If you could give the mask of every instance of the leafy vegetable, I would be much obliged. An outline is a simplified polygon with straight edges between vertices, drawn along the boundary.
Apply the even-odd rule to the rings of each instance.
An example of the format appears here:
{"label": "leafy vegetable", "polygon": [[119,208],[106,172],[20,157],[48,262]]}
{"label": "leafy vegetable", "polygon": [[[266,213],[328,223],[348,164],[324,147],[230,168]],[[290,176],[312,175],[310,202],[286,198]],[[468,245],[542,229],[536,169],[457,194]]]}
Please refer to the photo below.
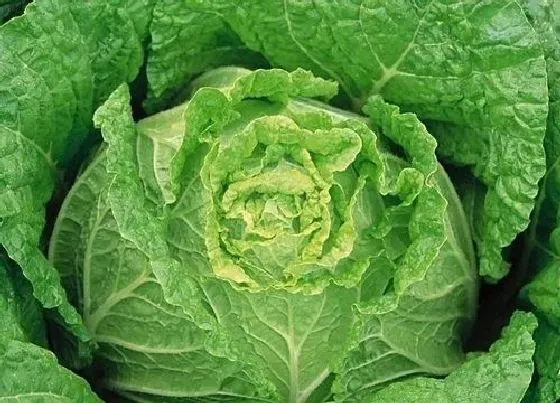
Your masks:
{"label": "leafy vegetable", "polygon": [[[557,161],[560,154],[560,4],[549,0],[386,0],[340,1],[120,0],[76,2],[69,0],[0,1],[0,401],[100,401],[92,389],[107,401],[169,402],[214,401],[312,402],[455,401],[554,402],[560,398],[559,368],[558,197]],[[534,312],[516,312],[488,352],[464,353],[486,349],[516,308]]]}
{"label": "leafy vegetable", "polygon": [[417,378],[402,382],[396,382],[372,396],[370,402],[392,402],[396,401],[409,402],[520,402],[529,384],[533,368],[532,356],[535,349],[535,343],[531,337],[536,327],[535,317],[529,314],[515,313],[512,318],[510,325],[504,329],[501,339],[493,344],[488,353],[472,358],[443,380],[428,378]]}
{"label": "leafy vegetable", "polygon": [[[504,276],[508,270],[500,254],[501,248],[508,246],[517,234],[527,227],[540,180],[545,168],[543,141],[547,111],[545,66],[538,39],[516,2],[492,1],[437,1],[419,2],[398,0],[330,3],[280,1],[239,3],[227,0],[214,1],[185,0],[187,6],[222,17],[248,47],[264,54],[271,63],[289,69],[303,67],[337,80],[358,109],[373,94],[378,94],[427,120],[432,133],[439,141],[439,153],[452,163],[471,166],[473,172],[486,186],[483,208],[477,212],[477,239],[481,274],[494,282]],[[155,52],[148,60],[148,77],[160,91],[163,86],[158,69],[162,56]],[[173,88],[175,83],[168,79],[167,86]],[[177,66],[185,75],[188,68]],[[159,20],[155,20],[153,30],[157,29]]]}
{"label": "leafy vegetable", "polygon": [[0,384],[0,399],[7,401],[78,401],[86,403],[93,403],[102,401],[94,395],[87,383],[68,370],[58,364],[52,352],[43,349],[33,344],[10,340],[5,343],[0,343]]}
{"label": "leafy vegetable", "polygon": [[14,266],[4,258],[0,258],[0,278],[2,280],[0,284],[0,318],[3,325],[0,337],[34,343],[43,346],[47,345],[42,313],[36,301],[31,296],[30,286]]}
{"label": "leafy vegetable", "polygon": [[[2,66],[0,100],[2,107],[0,114],[0,160],[3,164],[0,179],[0,240],[9,256],[17,262],[33,285],[35,297],[47,308],[55,308],[63,321],[84,341],[88,338],[75,309],[68,303],[57,272],[47,261],[39,249],[41,233],[44,225],[44,206],[51,196],[58,167],[67,162],[81,140],[87,135],[92,108],[123,80],[133,78],[142,62],[141,55],[142,51],[134,23],[140,16],[117,2],[108,7],[106,2],[89,2],[86,6],[74,5],[69,1],[46,0],[35,2],[27,7],[24,17],[11,20],[0,28],[0,62]],[[141,13],[150,13],[145,6]]]}
{"label": "leafy vegetable", "polygon": [[30,286],[27,282],[8,260],[0,257],[0,318],[2,325],[2,333],[0,333],[0,400],[9,402],[24,401],[44,402],[67,401],[78,401],[86,403],[100,401],[92,392],[86,382],[59,365],[53,353],[42,348],[47,345],[41,309],[32,296]]}
{"label": "leafy vegetable", "polygon": [[541,38],[546,55],[550,106],[545,143],[547,159],[547,172],[543,180],[536,206],[532,224],[527,234],[525,251],[520,266],[521,272],[526,273],[530,270],[540,270],[532,282],[525,287],[522,297],[531,304],[535,311],[542,315],[536,336],[537,346],[536,362],[538,378],[533,399],[540,402],[553,402],[560,399],[560,389],[556,386],[560,380],[559,367],[555,359],[558,355],[556,344],[560,343],[560,319],[557,300],[560,293],[558,255],[558,227],[560,222],[558,216],[559,201],[558,190],[560,186],[558,179],[558,163],[560,155],[560,4],[553,2],[524,1],[524,5],[528,16]]}
{"label": "leafy vegetable", "polygon": [[[405,114],[373,97],[365,109],[371,115],[372,127],[366,119],[298,96],[331,97],[337,86],[303,71],[261,70],[253,72],[233,67],[205,73],[194,85],[198,88],[188,103],[133,124],[126,87],[120,87],[96,113],[96,120],[108,145],[78,181],[63,205],[52,237],[50,255],[55,265],[65,271],[73,268],[77,284],[72,293],[93,339],[100,345],[99,356],[105,366],[114,368],[103,382],[110,388],[130,394],[185,397],[226,395],[247,398],[274,396],[284,401],[305,401],[316,392],[329,396],[329,388],[322,385],[336,371],[335,391],[347,401],[356,400],[387,382],[412,373],[446,374],[462,362],[460,339],[472,319],[476,298],[476,281],[468,230],[456,195],[434,156],[435,142],[413,114]],[[373,127],[411,152],[412,164],[384,150],[384,139],[373,134]],[[178,381],[185,371],[202,381],[185,384]],[[428,233],[418,230],[427,224],[432,228]]]}

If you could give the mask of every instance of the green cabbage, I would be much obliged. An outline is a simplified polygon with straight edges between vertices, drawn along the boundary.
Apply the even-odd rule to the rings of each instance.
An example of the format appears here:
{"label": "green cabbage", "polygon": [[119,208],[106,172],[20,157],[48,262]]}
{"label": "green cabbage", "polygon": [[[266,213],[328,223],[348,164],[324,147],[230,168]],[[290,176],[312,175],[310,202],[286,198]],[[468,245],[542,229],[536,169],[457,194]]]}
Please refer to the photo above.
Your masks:
{"label": "green cabbage", "polygon": [[193,95],[186,103],[134,123],[130,113],[128,88],[122,85],[96,113],[95,122],[101,130],[106,143],[70,192],[60,212],[51,240],[50,259],[64,274],[72,302],[79,308],[93,341],[100,345],[95,357],[107,371],[102,384],[126,396],[149,400],[158,397],[193,398],[197,396],[300,402],[328,397],[332,391],[343,401],[358,401],[389,382],[415,373],[445,375],[463,362],[462,337],[467,333],[475,313],[478,284],[469,230],[461,205],[446,174],[434,158],[435,142],[414,114],[403,113],[374,96],[363,107],[370,119],[330,107],[312,98],[328,99],[336,94],[337,86],[303,71],[224,69],[208,72],[193,84]]}
{"label": "green cabbage", "polygon": [[[356,0],[338,1],[284,0],[250,1],[210,0],[0,0],[0,401],[52,402],[207,402],[211,401],[320,402],[330,401],[555,402],[560,396],[560,340],[558,212],[560,9],[557,0]],[[498,332],[512,316],[498,341]],[[513,312],[520,307],[536,313]]]}

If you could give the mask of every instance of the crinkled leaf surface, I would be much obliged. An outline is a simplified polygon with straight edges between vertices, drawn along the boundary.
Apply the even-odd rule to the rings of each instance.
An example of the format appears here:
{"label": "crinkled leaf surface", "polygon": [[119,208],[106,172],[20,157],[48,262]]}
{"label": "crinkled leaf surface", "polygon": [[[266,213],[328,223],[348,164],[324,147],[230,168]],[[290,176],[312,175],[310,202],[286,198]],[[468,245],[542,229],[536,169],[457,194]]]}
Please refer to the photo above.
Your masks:
{"label": "crinkled leaf surface", "polygon": [[87,382],[63,367],[58,363],[53,353],[33,344],[14,340],[0,341],[0,401],[7,402],[69,402],[100,403],[101,401],[91,390]]}
{"label": "crinkled leaf surface", "polygon": [[530,271],[539,271],[529,285],[523,290],[522,298],[530,303],[538,314],[543,316],[536,335],[537,351],[535,359],[537,372],[537,380],[533,397],[540,402],[552,402],[560,398],[560,392],[556,385],[560,379],[556,362],[557,350],[556,346],[560,341],[560,312],[558,301],[560,293],[559,258],[560,248],[558,227],[560,223],[558,215],[560,203],[560,186],[558,165],[560,160],[560,4],[557,2],[525,0],[522,4],[530,21],[539,35],[545,52],[547,67],[549,95],[549,111],[545,145],[547,160],[547,171],[542,183],[532,222],[525,239],[526,245],[518,269],[526,277],[534,273]]}
{"label": "crinkled leaf surface", "polygon": [[550,325],[544,317],[539,316],[539,324],[534,337],[536,344],[536,350],[534,359],[536,372],[534,382],[531,388],[526,395],[523,401],[527,403],[551,403],[560,400],[560,379],[558,375],[560,371],[560,335],[556,327]]}
{"label": "crinkled leaf surface", "polygon": [[106,150],[86,171],[63,206],[53,237],[50,253],[51,259],[66,273],[72,294],[81,307],[84,320],[95,342],[99,344],[98,358],[111,375],[105,382],[105,387],[139,395],[143,393],[187,398],[199,395],[234,397],[260,395],[260,389],[239,363],[228,361],[226,349],[215,352],[223,344],[213,341],[218,335],[211,332],[215,325],[215,320],[202,305],[201,293],[197,284],[169,253],[165,238],[165,221],[153,203],[145,200],[135,158],[136,129],[130,111],[128,88],[123,85],[117,89],[95,115],[95,121],[100,127],[107,144]]}
{"label": "crinkled leaf surface", "polygon": [[56,271],[45,259],[40,249],[40,237],[44,223],[44,205],[50,198],[58,168],[64,165],[88,133],[93,107],[123,81],[134,79],[142,60],[141,39],[146,37],[147,17],[150,13],[149,1],[141,11],[132,3],[95,1],[82,5],[64,0],[38,0],[27,7],[24,15],[13,19],[0,28],[0,167],[0,240],[8,255],[22,267],[24,274],[32,283],[35,297],[47,308],[54,308],[61,317],[58,321],[66,324],[83,340],[88,338],[75,310],[68,302]]}
{"label": "crinkled leaf surface", "polygon": [[150,110],[158,109],[165,105],[174,97],[180,97],[192,77],[216,67],[227,65],[234,65],[252,67],[259,67],[266,64],[265,60],[259,53],[249,50],[244,43],[240,41],[237,35],[228,25],[223,17],[213,12],[201,12],[189,6],[186,1],[161,0],[156,3],[150,28],[151,44],[148,56],[147,69],[150,91],[144,105]]}
{"label": "crinkled leaf surface", "polygon": [[527,250],[520,265],[520,270],[527,270],[527,265],[542,267],[556,255],[555,230],[558,225],[558,207],[560,203],[560,196],[557,190],[559,186],[558,163],[560,159],[560,21],[560,5],[556,2],[545,2],[526,0],[523,3],[528,17],[533,24],[539,35],[545,50],[548,77],[549,97],[549,111],[545,145],[547,160],[547,171],[542,184],[531,227],[529,229],[527,239]]}
{"label": "crinkled leaf surface", "polygon": [[361,284],[361,297],[362,301],[354,330],[353,345],[345,357],[336,367],[337,376],[333,388],[339,401],[360,402],[366,400],[373,392],[398,379],[416,374],[429,373],[443,375],[455,369],[464,358],[460,351],[461,340],[454,336],[458,325],[467,330],[470,323],[467,312],[476,304],[477,292],[472,283],[473,268],[464,263],[474,260],[468,228],[460,204],[449,180],[443,175],[435,175],[439,185],[449,203],[447,213],[450,221],[446,221],[447,240],[437,257],[425,274],[425,279],[407,289],[396,303],[389,298],[372,306],[369,301],[380,280],[380,272],[394,270],[389,259],[381,258],[373,261]]}
{"label": "crinkled leaf surface", "polygon": [[492,345],[488,353],[479,355],[467,361],[443,380],[422,377],[400,382],[395,382],[384,389],[372,395],[367,401],[379,403],[388,402],[426,402],[449,403],[470,402],[474,403],[493,402],[516,403],[521,401],[529,385],[533,368],[532,356],[535,350],[535,343],[532,337],[537,325],[536,318],[531,314],[516,312],[512,317],[508,326],[503,330],[501,338]]}
{"label": "crinkled leaf surface", "polygon": [[41,308],[37,300],[33,297],[31,287],[19,270],[13,263],[0,256],[0,401],[7,402],[72,402],[76,401],[85,402],[100,402],[90,389],[88,384],[73,373],[59,365],[54,355],[41,347],[47,345],[46,335]]}
{"label": "crinkled leaf surface", "polygon": [[337,80],[359,109],[371,94],[380,94],[384,99],[416,113],[430,123],[430,128],[438,140],[440,154],[455,163],[471,166],[474,173],[487,187],[482,210],[478,213],[481,229],[478,245],[482,274],[494,282],[508,272],[500,252],[527,226],[537,192],[539,179],[544,175],[545,163],[543,144],[547,112],[546,68],[539,40],[517,2],[463,0],[418,2],[410,1],[315,2],[277,1],[246,3],[227,1],[208,2],[200,0],[187,0],[187,6],[201,12],[211,12],[223,18],[249,48],[263,53],[271,63],[289,69],[301,67]]}
{"label": "crinkled leaf surface", "polygon": [[13,264],[3,257],[0,258],[0,338],[34,343],[45,347],[47,343],[42,313],[39,304],[33,297],[31,287],[27,281]]}
{"label": "crinkled leaf surface", "polygon": [[[301,97],[333,97],[337,85],[302,71],[225,69],[205,73],[196,83],[191,101],[133,124],[126,85],[117,89],[95,115],[107,145],[73,187],[61,210],[51,241],[50,257],[62,273],[98,348],[97,361],[108,370],[102,382],[106,387],[138,400],[217,398],[246,400],[321,401],[329,397],[335,371],[347,379],[359,377],[364,393],[385,382],[374,372],[353,372],[355,365],[381,370],[387,361],[394,379],[404,375],[409,361],[418,372],[446,374],[462,362],[460,339],[473,315],[476,286],[472,248],[459,201],[433,154],[435,142],[414,115],[404,114],[377,98],[370,103],[371,126],[365,118]],[[367,342],[379,334],[393,341],[380,368],[374,365],[376,357]],[[407,151],[401,158],[384,152],[373,126]],[[353,395],[352,384],[340,381],[337,392]],[[351,361],[343,371],[337,369],[351,353]],[[379,332],[372,330],[376,321],[383,323]]]}

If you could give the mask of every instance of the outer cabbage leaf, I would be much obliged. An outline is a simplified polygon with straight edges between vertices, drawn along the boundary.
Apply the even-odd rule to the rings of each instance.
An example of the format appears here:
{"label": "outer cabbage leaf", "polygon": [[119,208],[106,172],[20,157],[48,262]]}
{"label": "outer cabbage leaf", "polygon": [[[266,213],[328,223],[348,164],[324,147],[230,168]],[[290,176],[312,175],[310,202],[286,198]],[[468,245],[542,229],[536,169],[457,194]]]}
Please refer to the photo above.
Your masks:
{"label": "outer cabbage leaf", "polygon": [[[448,178],[444,175],[437,175],[438,184],[449,203],[447,211],[446,229],[447,239],[438,256],[427,271],[425,280],[410,287],[399,299],[398,305],[388,297],[385,303],[370,304],[371,286],[378,275],[373,270],[366,275],[361,286],[362,299],[354,331],[352,346],[345,358],[336,368],[338,375],[333,388],[339,401],[360,402],[368,399],[372,392],[398,379],[416,374],[444,375],[455,369],[463,359],[460,347],[462,340],[454,336],[458,324],[463,327],[462,332],[468,333],[469,320],[468,313],[476,304],[477,294],[472,282],[473,267],[464,262],[474,260],[469,230],[459,201]],[[372,267],[392,266],[386,260],[378,259]]]}
{"label": "outer cabbage leaf", "polygon": [[[57,308],[63,318],[83,340],[86,336],[80,326],[80,318],[67,302],[56,272],[37,249],[44,220],[42,206],[49,199],[53,188],[54,162],[64,158],[66,143],[72,141],[73,120],[82,121],[86,118],[77,107],[78,102],[91,102],[91,86],[81,84],[88,79],[88,61],[85,54],[71,51],[81,45],[79,30],[71,15],[48,1],[28,6],[26,17],[14,19],[1,27],[0,55],[3,67],[1,80],[3,88],[1,95],[0,124],[9,127],[2,127],[0,159],[2,165],[0,203],[0,241],[4,246],[9,256],[22,266],[24,273],[34,286],[34,294],[46,308]],[[53,45],[57,34],[51,36],[53,25],[57,20],[65,27],[69,38],[58,46]],[[56,57],[62,62],[45,64],[52,56]],[[42,31],[38,39],[30,40]]]}
{"label": "outer cabbage leaf", "polygon": [[560,398],[560,381],[558,374],[560,371],[560,335],[556,327],[550,325],[544,317],[539,316],[539,324],[534,337],[536,344],[536,350],[534,358],[536,372],[531,387],[522,402],[528,403],[555,402]]}
{"label": "outer cabbage leaf", "polygon": [[439,144],[439,153],[453,163],[472,167],[472,171],[487,187],[482,210],[477,213],[480,230],[478,246],[481,274],[493,282],[507,274],[507,266],[501,255],[501,249],[509,245],[516,236],[527,227],[545,165],[543,142],[547,112],[546,71],[539,40],[516,2],[464,0],[419,2],[398,0],[381,2],[376,0],[339,2],[283,1],[253,2],[185,0],[185,8],[221,16],[249,48],[261,52],[273,64],[289,69],[300,67],[337,80],[359,110],[371,94],[379,94],[386,100],[414,112],[427,121]]}
{"label": "outer cabbage leaf", "polygon": [[228,64],[251,67],[263,67],[266,63],[265,59],[259,54],[250,50],[239,39],[222,17],[212,12],[200,12],[189,7],[185,1],[163,0],[157,2],[150,27],[151,41],[147,63],[147,75],[149,82],[149,90],[148,97],[144,104],[149,111],[153,111],[169,104],[170,99],[181,98],[182,92],[187,95],[189,81],[195,76],[216,67]]}
{"label": "outer cabbage leaf", "polygon": [[558,225],[558,207],[560,203],[560,196],[557,191],[560,187],[558,165],[560,158],[560,21],[560,6],[555,2],[545,2],[526,0],[523,3],[528,17],[539,34],[545,51],[548,77],[549,97],[549,111],[545,145],[547,160],[547,171],[543,180],[532,222],[526,237],[526,251],[520,264],[519,270],[527,271],[529,266],[543,267],[556,256],[555,230]]}
{"label": "outer cabbage leaf", "polygon": [[[371,350],[359,348],[358,331],[380,318],[397,332],[400,323],[411,332],[396,344],[395,353],[413,361],[418,372],[447,373],[463,361],[459,342],[473,315],[476,287],[471,243],[458,199],[434,156],[435,141],[413,114],[404,114],[376,97],[367,105],[372,120],[303,97],[333,97],[337,86],[303,71],[224,69],[206,73],[193,84],[194,94],[187,103],[133,123],[126,86],[119,87],[95,115],[107,145],[73,187],[62,208],[51,240],[50,257],[62,273],[68,273],[69,285],[94,340],[100,345],[96,360],[108,370],[101,383],[130,399],[146,401],[203,399],[321,401],[329,397],[335,371],[352,349],[352,363],[371,361]],[[389,139],[381,140],[382,133],[407,152],[402,158],[389,153]],[[355,329],[354,305],[360,306],[361,327]],[[445,308],[448,315],[444,317],[432,313]],[[393,377],[403,376],[398,364]]]}
{"label": "outer cabbage leaf", "polygon": [[15,265],[4,258],[0,256],[0,400],[7,402],[67,402],[71,401],[90,402],[100,402],[90,389],[86,382],[58,364],[53,354],[41,347],[47,345],[46,335],[41,308],[37,300],[33,297],[31,287]]}
{"label": "outer cabbage leaf", "polygon": [[534,279],[522,290],[521,297],[524,301],[528,302],[534,311],[542,317],[535,337],[537,345],[537,351],[535,357],[536,370],[535,379],[536,385],[528,401],[543,402],[556,402],[560,397],[560,379],[558,362],[560,343],[560,309],[558,301],[560,296],[560,285],[559,266],[557,261],[552,261],[540,271]]}
{"label": "outer cabbage leaf", "polygon": [[31,343],[27,343],[15,340],[4,340],[0,339],[0,400],[7,402],[73,402],[96,403],[101,401],[91,390],[88,383],[68,370],[59,365],[53,353]]}
{"label": "outer cabbage leaf", "polygon": [[536,318],[531,314],[516,312],[512,317],[508,326],[503,330],[501,338],[492,345],[488,353],[482,354],[470,359],[444,379],[418,378],[394,383],[374,394],[367,401],[379,403],[390,402],[427,402],[455,403],[464,402],[481,403],[485,402],[516,403],[521,401],[529,385],[533,369],[532,357],[535,351],[535,343],[532,337],[537,325]]}
{"label": "outer cabbage leaf", "polygon": [[33,286],[34,294],[44,307],[50,308],[60,316],[55,322],[61,322],[84,342],[88,337],[75,310],[68,302],[57,272],[42,255],[40,242],[44,223],[44,206],[50,198],[59,169],[67,163],[89,131],[93,108],[124,80],[133,80],[142,62],[141,40],[147,36],[147,19],[150,14],[150,1],[143,2],[144,8],[139,10],[136,3],[94,1],[80,4],[65,0],[38,0],[26,8],[24,15],[11,20],[0,28],[0,63],[2,67],[0,75],[0,241],[7,253],[20,267]]}
{"label": "outer cabbage leaf", "polygon": [[560,219],[558,215],[560,203],[560,172],[557,165],[560,160],[560,3],[526,0],[522,4],[530,21],[539,35],[545,52],[547,67],[549,95],[549,111],[545,145],[547,160],[547,171],[542,183],[531,225],[525,237],[525,249],[520,261],[518,269],[525,278],[531,275],[531,271],[539,270],[530,284],[523,289],[522,298],[529,303],[538,314],[542,316],[536,336],[537,348],[535,359],[537,371],[535,392],[531,395],[537,402],[552,402],[560,399],[560,391],[556,384],[560,381],[560,377],[555,359],[557,350],[556,346],[560,341],[560,310],[558,304],[558,297],[560,292],[559,259],[560,253],[559,232]]}
{"label": "outer cabbage leaf", "polygon": [[41,346],[47,346],[46,335],[42,313],[39,305],[33,296],[31,288],[27,281],[13,264],[3,257],[0,257],[0,339],[4,340],[8,339],[34,343]]}

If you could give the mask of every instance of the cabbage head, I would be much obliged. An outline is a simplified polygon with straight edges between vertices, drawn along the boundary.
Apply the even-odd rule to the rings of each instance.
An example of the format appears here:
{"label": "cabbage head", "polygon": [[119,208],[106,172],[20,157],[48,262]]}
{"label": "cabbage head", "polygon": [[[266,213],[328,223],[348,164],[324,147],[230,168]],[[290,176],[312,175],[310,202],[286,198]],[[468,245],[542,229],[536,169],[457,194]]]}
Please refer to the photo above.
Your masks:
{"label": "cabbage head", "polygon": [[96,344],[94,360],[102,370],[100,384],[125,398],[140,402],[243,401],[321,402],[326,400],[361,401],[389,382],[416,374],[446,375],[463,362],[462,342],[475,314],[478,282],[469,228],[456,193],[434,154],[436,142],[413,113],[404,113],[375,95],[365,103],[363,116],[333,108],[325,103],[337,93],[337,85],[302,70],[248,70],[230,67],[207,72],[194,82],[187,102],[135,122],[132,117],[128,87],[121,85],[95,114],[94,121],[105,141],[66,198],[54,229],[49,254]]}

